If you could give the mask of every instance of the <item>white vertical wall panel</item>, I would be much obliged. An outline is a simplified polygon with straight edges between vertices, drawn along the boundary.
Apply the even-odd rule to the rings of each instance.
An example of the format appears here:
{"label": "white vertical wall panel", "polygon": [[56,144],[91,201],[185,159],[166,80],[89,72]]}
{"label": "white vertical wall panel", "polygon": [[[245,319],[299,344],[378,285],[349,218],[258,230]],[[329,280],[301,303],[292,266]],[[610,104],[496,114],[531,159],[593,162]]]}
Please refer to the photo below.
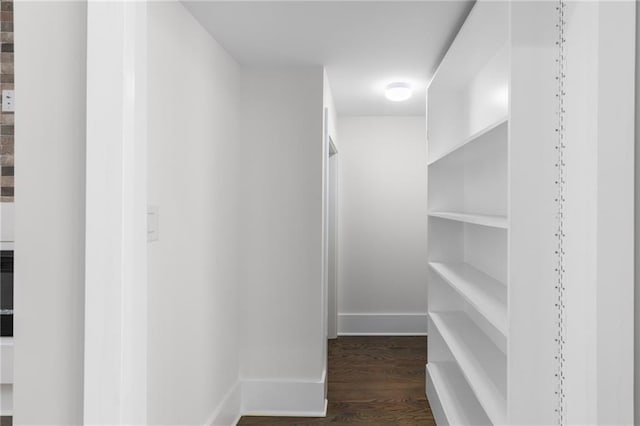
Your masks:
{"label": "white vertical wall panel", "polygon": [[508,380],[509,420],[515,424],[553,424],[555,420],[555,343],[555,241],[554,237],[555,223],[555,165],[556,82],[555,78],[556,4],[552,2],[514,2],[511,6],[511,33],[510,142],[509,158],[510,176],[509,285],[509,333]]}
{"label": "white vertical wall panel", "polygon": [[634,212],[633,208],[634,152],[634,94],[635,14],[636,2],[599,2],[598,25],[599,29],[598,50],[598,152],[598,181],[597,190],[598,204],[597,243],[598,259],[598,325],[597,332],[598,356],[598,424],[628,424],[633,422],[633,378],[630,372],[633,368],[633,253],[634,249],[633,232]]}
{"label": "white vertical wall panel", "polygon": [[322,244],[323,86],[323,67],[310,66],[295,68],[244,68],[241,72],[240,120],[241,158],[244,173],[239,177],[243,229],[240,242],[244,257],[241,279],[245,281],[242,307],[244,326],[241,374],[243,378],[255,380],[300,381],[314,383],[323,377],[325,355],[322,350],[326,342],[323,326]]}
{"label": "white vertical wall panel", "polygon": [[147,258],[146,240],[147,196],[146,156],[147,152],[147,56],[147,3],[98,3],[90,2],[87,11],[87,118],[85,276],[84,423],[144,423],[147,419]]}
{"label": "white vertical wall panel", "polygon": [[[15,51],[15,86],[21,100],[15,118],[15,157],[20,159],[16,168],[17,195],[15,203],[15,345],[14,379],[18,384],[13,390],[14,424],[81,424],[83,420],[84,285],[85,186],[87,7],[86,2],[15,2]],[[1,385],[2,411],[12,404],[10,398],[4,399],[12,386]]]}

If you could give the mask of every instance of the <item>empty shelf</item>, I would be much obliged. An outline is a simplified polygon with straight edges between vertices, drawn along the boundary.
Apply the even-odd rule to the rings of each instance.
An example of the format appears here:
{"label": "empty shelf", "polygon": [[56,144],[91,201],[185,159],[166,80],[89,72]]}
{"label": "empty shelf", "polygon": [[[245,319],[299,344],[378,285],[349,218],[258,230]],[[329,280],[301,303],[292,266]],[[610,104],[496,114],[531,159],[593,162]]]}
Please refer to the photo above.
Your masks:
{"label": "empty shelf", "polygon": [[435,157],[428,161],[428,165],[431,165],[473,142],[482,140],[484,136],[493,137],[488,135],[495,133],[495,137],[501,137],[497,134],[501,131],[503,131],[506,138],[506,129],[508,122],[507,117],[503,117],[491,124],[470,136],[461,142],[452,147],[441,154],[433,156]]}
{"label": "empty shelf", "polygon": [[506,337],[507,333],[507,289],[506,285],[473,267],[465,263],[452,263],[430,262],[430,267],[464,298],[486,319]]}
{"label": "empty shelf", "polygon": [[427,365],[427,374],[428,372],[427,385],[428,393],[434,392],[437,396],[437,399],[440,403],[446,424],[455,425],[490,425],[491,423],[457,366],[451,362],[432,362]]}
{"label": "empty shelf", "polygon": [[506,357],[474,323],[464,312],[445,312],[437,313],[431,312],[429,316],[457,362],[463,374],[484,410],[493,424],[506,424]]}
{"label": "empty shelf", "polygon": [[508,221],[506,216],[485,215],[479,214],[473,214],[453,212],[430,212],[429,216],[473,224],[497,228],[506,229],[508,228]]}

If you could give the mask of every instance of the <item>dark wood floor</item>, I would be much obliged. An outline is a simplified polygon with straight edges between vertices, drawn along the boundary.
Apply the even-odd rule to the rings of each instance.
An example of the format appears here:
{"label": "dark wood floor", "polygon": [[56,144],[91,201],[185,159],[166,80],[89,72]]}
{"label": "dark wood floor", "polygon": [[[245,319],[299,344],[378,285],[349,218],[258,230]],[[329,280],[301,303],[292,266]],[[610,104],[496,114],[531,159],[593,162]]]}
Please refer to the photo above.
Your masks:
{"label": "dark wood floor", "polygon": [[426,337],[388,337],[341,337],[329,342],[328,403],[328,412],[326,418],[256,417],[244,416],[237,425],[315,425],[334,424],[399,425],[413,426],[420,425],[436,425],[425,396]]}

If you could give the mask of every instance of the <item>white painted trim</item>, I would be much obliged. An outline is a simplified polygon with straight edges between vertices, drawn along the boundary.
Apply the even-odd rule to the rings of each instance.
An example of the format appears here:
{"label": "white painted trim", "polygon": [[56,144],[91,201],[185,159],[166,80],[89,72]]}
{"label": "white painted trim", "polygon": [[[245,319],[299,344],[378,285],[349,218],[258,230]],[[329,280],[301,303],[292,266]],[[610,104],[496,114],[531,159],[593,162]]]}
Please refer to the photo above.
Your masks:
{"label": "white painted trim", "polygon": [[239,421],[242,415],[241,406],[242,408],[242,382],[238,380],[231,388],[218,406],[210,416],[204,426],[223,426],[236,425]]}
{"label": "white painted trim", "polygon": [[329,125],[329,109],[325,107],[323,113],[322,158],[322,252],[321,256],[322,268],[321,278],[322,288],[322,303],[321,307],[322,313],[322,333],[323,339],[322,352],[324,360],[324,368],[327,369],[327,340],[330,336],[329,329],[329,269],[329,166],[330,148]]}
{"label": "white painted trim", "polygon": [[146,179],[147,138],[146,73],[146,1],[134,2],[89,2],[87,9],[87,110],[85,296],[84,424],[147,424],[147,304]]}
{"label": "white painted trim", "polygon": [[314,381],[253,380],[245,379],[242,383],[242,415],[261,416],[284,416],[307,417],[326,417],[327,401],[325,397],[325,387],[327,374],[325,369],[320,380]]}
{"label": "white painted trim", "polygon": [[[328,222],[327,224],[328,242],[327,252],[329,257],[328,267],[329,277],[327,284],[327,317],[327,337],[334,340],[338,335],[338,321],[339,257],[339,205],[340,194],[339,189],[340,182],[339,177],[340,166],[338,152],[332,138],[329,137],[330,148],[334,152],[329,154],[327,169],[328,175]],[[333,272],[330,269],[331,260],[333,263]],[[329,250],[333,245],[333,253]],[[330,226],[333,221],[333,228]]]}
{"label": "white painted trim", "polygon": [[345,336],[370,335],[388,335],[398,336],[409,335],[413,336],[422,335],[427,335],[427,313],[352,313],[350,314],[339,314],[338,321],[338,336]]}

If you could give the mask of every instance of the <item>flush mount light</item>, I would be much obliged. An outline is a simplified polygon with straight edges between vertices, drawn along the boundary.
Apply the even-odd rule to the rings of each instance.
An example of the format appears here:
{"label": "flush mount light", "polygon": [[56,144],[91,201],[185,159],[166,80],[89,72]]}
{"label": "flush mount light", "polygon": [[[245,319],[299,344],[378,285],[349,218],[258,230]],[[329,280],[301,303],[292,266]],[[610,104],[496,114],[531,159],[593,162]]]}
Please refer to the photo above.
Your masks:
{"label": "flush mount light", "polygon": [[412,96],[412,91],[411,86],[407,83],[400,82],[397,82],[386,85],[385,96],[388,100],[396,102],[404,101],[408,99]]}

